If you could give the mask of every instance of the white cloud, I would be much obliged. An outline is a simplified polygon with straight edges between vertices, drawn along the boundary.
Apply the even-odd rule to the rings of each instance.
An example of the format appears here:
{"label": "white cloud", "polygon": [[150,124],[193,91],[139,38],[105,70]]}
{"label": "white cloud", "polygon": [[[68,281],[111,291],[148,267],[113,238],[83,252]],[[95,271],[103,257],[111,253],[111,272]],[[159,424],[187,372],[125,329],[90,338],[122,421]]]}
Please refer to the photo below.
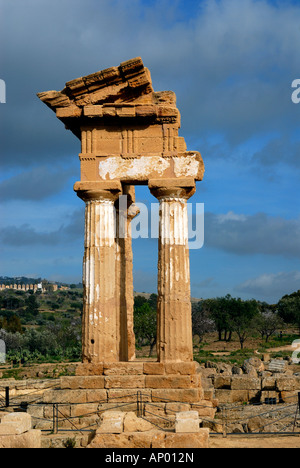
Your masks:
{"label": "white cloud", "polygon": [[290,272],[282,272],[271,274],[263,274],[255,278],[246,281],[236,286],[235,290],[238,292],[250,295],[258,299],[267,300],[274,302],[277,302],[283,295],[292,293],[300,289],[300,271],[294,271]]}
{"label": "white cloud", "polygon": [[246,221],[247,217],[245,215],[241,214],[237,214],[232,211],[227,212],[229,213],[224,214],[220,214],[216,215],[216,220],[220,223],[224,223],[228,221]]}
{"label": "white cloud", "polygon": [[205,213],[205,246],[220,249],[224,251],[240,255],[246,255],[257,254],[281,256],[291,258],[300,257],[300,218],[294,219],[285,219],[281,217],[268,216],[266,213],[259,213],[252,215],[237,214],[230,212],[224,215],[209,213]]}

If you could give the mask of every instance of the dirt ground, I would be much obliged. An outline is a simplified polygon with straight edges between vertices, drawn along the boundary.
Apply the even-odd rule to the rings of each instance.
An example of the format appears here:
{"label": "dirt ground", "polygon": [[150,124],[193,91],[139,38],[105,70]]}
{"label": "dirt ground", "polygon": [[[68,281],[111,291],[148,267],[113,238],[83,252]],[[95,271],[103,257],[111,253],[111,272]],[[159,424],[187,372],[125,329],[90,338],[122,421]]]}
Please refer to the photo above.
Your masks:
{"label": "dirt ground", "polygon": [[276,448],[300,448],[300,436],[294,436],[262,436],[258,437],[250,436],[228,436],[225,438],[221,436],[210,436],[210,448]]}

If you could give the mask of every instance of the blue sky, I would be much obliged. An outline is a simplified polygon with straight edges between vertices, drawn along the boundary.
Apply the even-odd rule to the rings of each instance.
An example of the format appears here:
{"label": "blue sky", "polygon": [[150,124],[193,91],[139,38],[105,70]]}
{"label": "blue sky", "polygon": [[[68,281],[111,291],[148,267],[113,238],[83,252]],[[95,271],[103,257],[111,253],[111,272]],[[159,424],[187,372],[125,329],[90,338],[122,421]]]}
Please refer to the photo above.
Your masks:
{"label": "blue sky", "polygon": [[[236,297],[251,298],[275,302],[283,295],[300,289],[300,192],[299,187],[300,165],[300,106],[291,102],[292,81],[300,77],[299,45],[300,41],[300,5],[298,1],[236,0],[162,0],[158,1],[128,0],[13,0],[0,0],[0,78],[5,80],[7,88],[6,104],[0,104],[0,275],[15,276],[26,275],[68,282],[81,281],[83,246],[83,202],[73,193],[73,183],[80,178],[78,154],[80,150],[80,143],[36,96],[37,92],[63,88],[66,81],[118,64],[133,57],[141,56],[145,65],[150,69],[154,89],[175,91],[182,119],[180,134],[185,137],[189,150],[201,151],[206,167],[204,181],[197,183],[197,191],[191,202],[205,204],[205,241],[203,249],[190,251],[192,296],[205,298],[230,294]],[[137,239],[134,243],[134,286],[137,291],[156,292],[157,240]],[[155,202],[146,187],[137,187],[137,200],[149,204]]]}

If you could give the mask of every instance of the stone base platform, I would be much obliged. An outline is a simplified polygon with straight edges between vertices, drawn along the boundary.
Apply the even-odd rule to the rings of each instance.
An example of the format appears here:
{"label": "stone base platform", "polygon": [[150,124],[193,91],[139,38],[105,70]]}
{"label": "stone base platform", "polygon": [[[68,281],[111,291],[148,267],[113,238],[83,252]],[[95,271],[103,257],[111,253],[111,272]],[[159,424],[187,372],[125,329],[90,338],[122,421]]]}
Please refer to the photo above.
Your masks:
{"label": "stone base platform", "polygon": [[209,448],[209,433],[208,429],[200,429],[199,433],[169,433],[161,431],[138,432],[117,434],[97,434],[93,440],[88,446],[88,448],[104,448],[108,449],[113,448],[127,448],[139,449],[141,448],[164,449],[178,449],[205,448]]}
{"label": "stone base platform", "polygon": [[[139,412],[144,417],[161,427],[168,427],[174,423],[176,412],[189,411],[198,411],[200,418],[213,418],[216,410],[212,401],[208,400],[202,388],[201,375],[197,372],[198,364],[194,362],[165,363],[155,362],[120,362],[116,363],[102,363],[97,365],[85,364],[79,364],[76,369],[76,375],[61,377],[59,387],[44,392],[43,401],[38,408],[33,409],[37,417],[37,428],[50,428],[53,411],[52,404],[59,404],[59,412],[58,416],[60,428],[72,428],[72,424],[79,428],[92,424],[96,427],[102,412],[111,410]],[[42,420],[48,418],[48,422]]]}

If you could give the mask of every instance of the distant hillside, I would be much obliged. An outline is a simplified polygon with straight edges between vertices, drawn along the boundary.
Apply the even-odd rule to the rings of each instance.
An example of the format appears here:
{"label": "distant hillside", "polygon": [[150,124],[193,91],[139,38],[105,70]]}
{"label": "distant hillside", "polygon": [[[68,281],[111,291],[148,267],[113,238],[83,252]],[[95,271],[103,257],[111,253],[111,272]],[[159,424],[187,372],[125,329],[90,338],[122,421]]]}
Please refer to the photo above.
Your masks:
{"label": "distant hillside", "polygon": [[48,284],[55,284],[59,287],[63,286],[81,289],[83,287],[82,283],[74,284],[71,285],[67,283],[63,283],[59,281],[51,281],[44,278],[38,277],[40,278],[33,278],[22,276],[14,277],[4,276],[0,276],[0,284],[4,284],[8,285],[13,284],[23,284],[21,285],[38,284],[44,282]]}
{"label": "distant hillside", "polygon": [[[148,300],[150,298],[151,294],[149,293],[142,293],[134,291],[134,297],[139,296],[141,296]],[[191,302],[196,303],[194,302],[198,302],[202,300],[201,298],[192,298],[191,296]]]}
{"label": "distant hillside", "polygon": [[43,280],[40,278],[31,278],[22,276],[16,277],[0,276],[0,284],[26,284],[36,284],[41,282]]}

